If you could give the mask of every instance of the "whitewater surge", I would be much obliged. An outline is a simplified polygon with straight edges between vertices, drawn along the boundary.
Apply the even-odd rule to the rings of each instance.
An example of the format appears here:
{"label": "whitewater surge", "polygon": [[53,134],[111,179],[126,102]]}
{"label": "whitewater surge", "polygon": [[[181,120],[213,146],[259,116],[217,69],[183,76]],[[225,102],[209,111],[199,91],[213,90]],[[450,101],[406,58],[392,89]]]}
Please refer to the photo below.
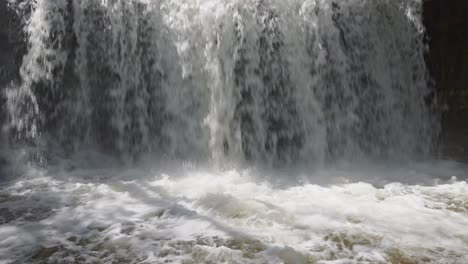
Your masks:
{"label": "whitewater surge", "polygon": [[[36,176],[19,181],[0,190],[0,259],[5,263],[395,263],[466,263],[468,259],[468,184],[464,181],[451,180],[430,186],[390,183],[380,187],[362,182],[325,185],[306,184],[280,188],[258,179],[250,170],[218,172],[199,170],[180,171],[171,175],[150,173],[144,174],[139,170],[121,171],[88,171],[83,173],[94,180],[87,180],[74,175],[48,175],[36,170],[28,172]],[[347,172],[335,173],[337,177],[346,176]]]}

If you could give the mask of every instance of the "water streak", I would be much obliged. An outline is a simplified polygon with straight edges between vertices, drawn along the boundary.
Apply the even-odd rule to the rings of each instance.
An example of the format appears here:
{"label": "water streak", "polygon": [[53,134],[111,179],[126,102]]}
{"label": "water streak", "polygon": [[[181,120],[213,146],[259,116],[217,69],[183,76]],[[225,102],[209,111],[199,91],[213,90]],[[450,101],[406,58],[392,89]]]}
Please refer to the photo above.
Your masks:
{"label": "water streak", "polygon": [[[182,1],[174,0],[65,0],[51,1],[39,0],[31,4],[31,12],[24,25],[28,36],[28,49],[21,68],[22,84],[7,90],[8,126],[17,138],[34,142],[40,141],[72,152],[91,147],[103,152],[129,159],[153,156],[221,162],[230,161],[266,164],[270,166],[301,163],[316,164],[339,160],[372,159],[402,159],[422,157],[431,153],[434,139],[438,132],[437,115],[431,112],[427,99],[430,94],[427,71],[424,60],[423,28],[420,22],[421,0],[378,1],[360,0],[333,1],[329,0],[227,0]],[[9,0],[12,8],[25,8],[23,1]]]}

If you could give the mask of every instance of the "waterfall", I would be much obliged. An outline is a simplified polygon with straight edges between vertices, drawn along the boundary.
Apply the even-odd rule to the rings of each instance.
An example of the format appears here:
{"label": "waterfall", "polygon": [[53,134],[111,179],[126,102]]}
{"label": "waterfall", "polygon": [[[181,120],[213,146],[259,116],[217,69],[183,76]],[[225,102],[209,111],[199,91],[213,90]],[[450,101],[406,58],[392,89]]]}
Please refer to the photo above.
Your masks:
{"label": "waterfall", "polygon": [[423,0],[0,0],[0,263],[427,263],[468,263],[468,164],[436,156],[440,120],[435,91],[425,63],[425,30],[421,21]]}
{"label": "waterfall", "polygon": [[27,50],[20,70],[21,82],[4,87],[6,119],[5,128],[19,144],[43,144],[47,149],[60,148],[69,153],[90,148],[128,160],[136,160],[145,156],[204,161],[259,163],[274,166],[298,164],[322,164],[339,160],[376,159],[413,159],[431,154],[438,131],[438,118],[427,101],[431,93],[425,62],[420,0],[191,0],[41,0],[33,1],[9,0],[9,8],[23,11]]}

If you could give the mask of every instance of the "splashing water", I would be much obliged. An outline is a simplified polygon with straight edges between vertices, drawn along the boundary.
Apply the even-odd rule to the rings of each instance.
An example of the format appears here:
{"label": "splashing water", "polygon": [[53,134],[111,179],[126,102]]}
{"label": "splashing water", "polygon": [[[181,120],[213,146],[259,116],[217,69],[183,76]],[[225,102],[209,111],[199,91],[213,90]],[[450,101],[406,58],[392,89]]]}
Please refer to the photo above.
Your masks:
{"label": "splashing water", "polygon": [[27,45],[18,81],[3,87],[5,103],[0,109],[7,114],[0,143],[7,142],[14,169],[3,170],[4,162],[0,156],[0,173],[16,175],[0,187],[0,262],[7,263],[461,263],[468,262],[468,206],[466,165],[433,160],[439,128],[438,114],[430,101],[431,90],[425,62],[420,0],[196,0],[190,1],[168,0],[8,0],[10,8],[22,16]]}
{"label": "splashing water", "polygon": [[[184,172],[172,172],[169,176],[152,173],[144,174],[140,171],[76,171],[72,174],[44,175],[37,177],[38,171],[31,171],[33,178],[19,181],[0,192],[0,238],[0,258],[7,263],[142,263],[466,263],[467,259],[468,189],[467,183],[455,179],[430,187],[392,183],[376,187],[367,183],[336,184],[327,187],[311,184],[282,188],[255,179],[255,174],[248,171],[229,171],[221,173],[190,169]],[[347,177],[349,172],[337,172],[330,174],[336,177]],[[409,175],[408,171],[400,171],[401,175]],[[82,179],[80,174],[95,180]]]}

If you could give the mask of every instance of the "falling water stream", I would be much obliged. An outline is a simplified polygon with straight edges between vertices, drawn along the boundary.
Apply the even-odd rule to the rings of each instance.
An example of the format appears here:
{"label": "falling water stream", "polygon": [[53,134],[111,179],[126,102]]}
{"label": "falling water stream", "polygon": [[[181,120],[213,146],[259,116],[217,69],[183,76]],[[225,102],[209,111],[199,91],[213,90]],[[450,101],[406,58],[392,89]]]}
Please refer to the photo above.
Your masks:
{"label": "falling water stream", "polygon": [[438,159],[439,116],[424,58],[424,28],[421,22],[422,0],[35,0],[6,0],[10,9],[22,18],[26,48],[18,79],[2,88],[4,121],[0,143],[3,149],[0,161],[5,180],[0,189],[0,263],[468,263],[468,189],[466,168],[463,164]]}

